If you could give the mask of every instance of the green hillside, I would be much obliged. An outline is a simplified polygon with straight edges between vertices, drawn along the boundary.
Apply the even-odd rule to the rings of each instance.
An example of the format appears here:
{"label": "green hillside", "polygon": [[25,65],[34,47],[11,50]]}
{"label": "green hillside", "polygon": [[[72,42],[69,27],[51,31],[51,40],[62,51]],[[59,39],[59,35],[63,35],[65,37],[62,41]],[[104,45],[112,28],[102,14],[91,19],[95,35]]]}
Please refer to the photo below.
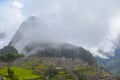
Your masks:
{"label": "green hillside", "polygon": [[[14,73],[15,77],[19,79],[18,80],[31,79],[39,78],[39,76],[32,73],[32,71],[24,68],[16,67],[12,67],[10,68]],[[8,75],[7,68],[7,67],[3,69],[0,69],[0,74],[4,75],[4,79],[7,80],[9,79],[5,77]]]}

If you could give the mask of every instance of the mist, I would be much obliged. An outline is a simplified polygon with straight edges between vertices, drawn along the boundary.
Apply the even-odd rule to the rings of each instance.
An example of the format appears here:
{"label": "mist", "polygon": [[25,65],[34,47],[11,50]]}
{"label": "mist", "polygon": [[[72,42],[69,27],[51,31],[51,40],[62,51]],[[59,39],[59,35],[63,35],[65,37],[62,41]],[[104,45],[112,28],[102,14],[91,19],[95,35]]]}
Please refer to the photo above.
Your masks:
{"label": "mist", "polygon": [[5,38],[5,34],[4,33],[0,33],[0,40]]}
{"label": "mist", "polygon": [[[102,54],[98,51],[101,50],[103,51],[101,52],[111,55],[115,52],[114,51],[113,45],[114,47],[113,41],[115,41],[119,35],[120,27],[119,20],[120,22],[120,14],[119,16],[120,11],[119,8],[120,8],[119,4],[120,2],[117,0],[99,0],[101,1],[95,0],[90,0],[92,1],[86,0],[39,0],[31,0],[27,1],[23,0],[19,0],[19,1],[14,2],[14,4],[16,7],[20,7],[18,12],[22,18],[25,22],[21,22],[21,25],[20,25],[17,33],[18,33],[23,37],[18,38],[19,42],[18,43],[16,39],[13,38],[13,39],[17,46],[21,45],[21,48],[27,44],[33,41],[41,41],[50,42],[48,41],[59,43],[70,43],[75,45],[84,47],[85,49],[90,50],[93,54],[94,55],[104,57],[105,54],[100,55]],[[18,26],[17,26],[13,28],[10,26],[11,29],[8,29],[15,32]],[[35,21],[29,21],[31,20],[30,18],[31,16],[35,16]],[[8,36],[14,36],[12,35],[7,33]],[[14,34],[17,35],[19,35],[18,34]]]}

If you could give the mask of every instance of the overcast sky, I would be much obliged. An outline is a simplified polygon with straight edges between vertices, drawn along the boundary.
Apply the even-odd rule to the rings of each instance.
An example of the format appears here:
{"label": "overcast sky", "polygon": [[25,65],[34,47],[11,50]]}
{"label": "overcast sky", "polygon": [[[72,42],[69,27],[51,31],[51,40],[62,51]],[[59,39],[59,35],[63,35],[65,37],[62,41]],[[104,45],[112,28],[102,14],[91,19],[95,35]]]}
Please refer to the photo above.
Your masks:
{"label": "overcast sky", "polygon": [[[29,17],[33,15],[40,17],[43,15],[47,21],[48,22],[47,25],[51,24],[53,19],[58,21],[59,23],[62,16],[62,18],[63,18],[61,23],[59,24],[62,25],[56,28],[57,29],[64,29],[64,26],[61,26],[65,23],[63,22],[66,22],[67,26],[70,25],[68,26],[70,27],[65,27],[66,30],[68,28],[72,34],[71,35],[73,39],[72,41],[70,38],[70,43],[79,45],[91,51],[94,55],[98,55],[99,53],[99,56],[106,57],[101,54],[97,51],[100,49],[110,54],[113,53],[113,46],[112,42],[116,40],[119,34],[120,28],[120,1],[118,0],[0,0],[0,48],[1,48],[9,43],[16,31],[19,27],[19,25]],[[58,17],[54,17],[54,15],[56,16]]]}

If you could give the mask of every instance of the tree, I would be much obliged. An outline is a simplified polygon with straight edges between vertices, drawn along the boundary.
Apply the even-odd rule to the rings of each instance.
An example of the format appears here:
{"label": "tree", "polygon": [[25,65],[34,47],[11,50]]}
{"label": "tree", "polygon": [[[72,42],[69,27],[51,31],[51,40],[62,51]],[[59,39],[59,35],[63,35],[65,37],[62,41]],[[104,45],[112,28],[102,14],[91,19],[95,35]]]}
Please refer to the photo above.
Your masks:
{"label": "tree", "polygon": [[58,71],[54,68],[52,67],[54,66],[50,66],[45,73],[46,77],[46,78],[50,79],[54,77],[58,74]]}
{"label": "tree", "polygon": [[0,49],[0,61],[6,62],[8,67],[7,71],[8,75],[5,77],[8,78],[10,80],[18,80],[18,79],[14,74],[14,73],[10,68],[10,63],[17,59],[17,58],[25,56],[20,54],[19,54],[15,48],[11,46],[7,46],[2,49]]}
{"label": "tree", "polygon": [[18,77],[14,74],[14,70],[13,72],[9,67],[7,71],[8,72],[7,79],[12,80],[19,80]]}

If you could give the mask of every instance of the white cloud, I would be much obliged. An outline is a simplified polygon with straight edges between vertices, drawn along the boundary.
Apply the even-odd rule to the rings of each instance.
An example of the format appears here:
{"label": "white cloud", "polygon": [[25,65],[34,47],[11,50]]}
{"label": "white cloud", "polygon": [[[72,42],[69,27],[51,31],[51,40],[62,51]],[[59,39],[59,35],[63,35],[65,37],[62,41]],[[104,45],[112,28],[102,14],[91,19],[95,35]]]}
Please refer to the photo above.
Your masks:
{"label": "white cloud", "polygon": [[92,56],[96,56],[106,59],[110,58],[106,56],[107,55],[101,54],[99,51],[98,53],[99,49],[100,48],[95,47],[91,47],[93,48],[89,49],[92,54],[94,55]]}
{"label": "white cloud", "polygon": [[[111,40],[113,40],[117,38],[119,34],[120,28],[120,14],[119,16],[120,9],[119,11],[120,5],[119,7],[120,2],[116,0],[11,0],[10,2],[3,5],[0,5],[0,13],[1,11],[0,18],[0,23],[2,23],[2,28],[0,25],[0,31],[5,31],[9,36],[10,37],[6,39],[6,41],[8,40],[9,41],[14,33],[17,29],[19,24],[27,17],[27,18],[31,16],[32,15],[39,15],[40,19],[41,17],[44,23],[45,21],[47,25],[51,26],[56,23],[53,22],[55,22],[59,24],[59,27],[53,26],[58,32],[61,30],[63,35],[65,30],[66,31],[67,31],[65,35],[68,37],[67,41],[82,46],[87,49],[88,49],[97,54],[100,54],[97,52],[99,49],[99,48],[104,50],[104,52],[113,52]],[[103,56],[101,53],[100,56]],[[69,32],[68,30],[69,27]],[[67,34],[68,31],[68,36]],[[4,29],[3,27],[4,25]]]}
{"label": "white cloud", "polygon": [[12,5],[13,3],[13,7],[14,6],[19,9],[19,8],[23,8],[24,5],[20,2],[18,0],[14,0],[16,1],[13,1]]}
{"label": "white cloud", "polygon": [[111,18],[110,21],[110,31],[111,33],[110,38],[115,39],[117,38],[120,33],[120,12],[118,13]]}
{"label": "white cloud", "polygon": [[0,28],[0,32],[5,33],[7,37],[5,37],[5,38],[2,42],[1,40],[0,47],[0,48],[8,44],[8,43],[11,39],[19,26],[23,20],[24,18],[24,17],[21,13],[20,11],[22,7],[21,5],[23,5],[21,3],[15,0],[16,1],[12,0],[11,1],[5,2],[5,3],[0,5],[0,24],[1,22]]}
{"label": "white cloud", "polygon": [[[25,5],[23,9],[23,13],[28,16],[35,14],[37,12],[39,12],[40,18],[42,17],[45,19],[43,21],[47,20],[49,27],[52,20],[54,23],[54,19],[59,22],[61,22],[62,23],[58,23],[63,27],[57,27],[57,29],[67,29],[64,24],[63,26],[64,21],[65,23],[68,22],[68,25],[65,25],[70,27],[67,28],[71,28],[71,31],[68,31],[69,35],[73,38],[71,39],[70,40],[68,36],[68,41],[75,44],[80,45],[87,49],[91,50],[92,48],[92,52],[98,54],[98,53],[99,48],[103,50],[104,52],[112,54],[110,53],[114,52],[112,48],[113,46],[111,40],[113,40],[118,36],[120,28],[119,25],[119,15],[117,14],[119,11],[119,1],[115,1],[111,0],[110,1],[106,0],[99,0],[101,1],[95,0],[97,1],[93,0],[89,1],[89,0],[67,0],[43,0],[31,0],[27,1],[21,0],[22,1],[26,4]],[[63,18],[62,22],[60,21],[61,17]],[[100,54],[98,55],[102,56],[102,54]],[[57,17],[53,16],[56,15]],[[44,15],[46,17],[43,17]],[[64,35],[64,32],[63,33]],[[72,33],[69,33],[70,32]],[[95,48],[97,49],[94,49]]]}

